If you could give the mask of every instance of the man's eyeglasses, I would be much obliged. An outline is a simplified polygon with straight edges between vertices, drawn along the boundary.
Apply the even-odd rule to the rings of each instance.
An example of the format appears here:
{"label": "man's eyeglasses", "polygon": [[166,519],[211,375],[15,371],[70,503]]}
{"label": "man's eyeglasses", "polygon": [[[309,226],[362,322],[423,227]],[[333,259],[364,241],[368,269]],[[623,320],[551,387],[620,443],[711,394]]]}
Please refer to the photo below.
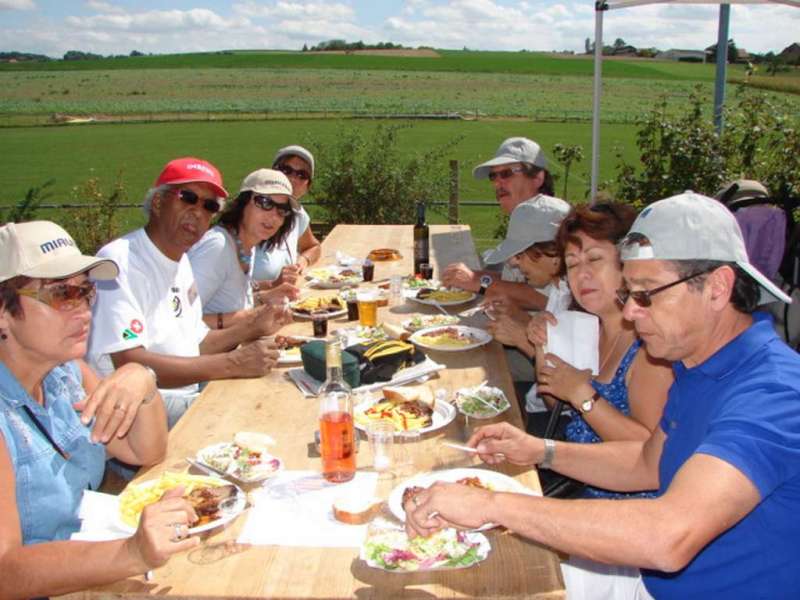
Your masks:
{"label": "man's eyeglasses", "polygon": [[643,290],[631,291],[626,288],[621,288],[616,291],[617,300],[624,306],[627,302],[631,297],[637,305],[644,308],[652,306],[652,302],[651,297],[672,287],[690,280],[708,272],[702,271],[687,276],[667,284],[651,290]]}
{"label": "man's eyeglasses", "polygon": [[488,177],[490,181],[494,181],[499,178],[504,180],[510,178],[513,174],[517,173],[524,172],[524,167],[518,166],[504,169],[499,171],[495,171],[489,172]]}
{"label": "man's eyeglasses", "polygon": [[292,167],[287,164],[278,165],[277,169],[283,173],[288,177],[295,176],[299,179],[307,182],[310,178],[310,174],[308,170],[302,169],[296,169]]}
{"label": "man's eyeglasses", "polygon": [[182,201],[192,206],[197,205],[198,201],[202,201],[202,205],[205,210],[214,215],[222,209],[222,205],[217,198],[209,198],[201,199],[199,195],[193,191],[188,189],[181,189],[176,192],[177,194]]}
{"label": "man's eyeglasses", "polygon": [[272,196],[266,195],[259,195],[253,194],[252,199],[254,204],[263,210],[268,211],[275,209],[281,217],[285,217],[292,213],[292,208],[289,203],[290,202],[280,203],[275,201]]}
{"label": "man's eyeglasses", "polygon": [[58,284],[43,286],[37,289],[18,289],[17,294],[33,298],[47,305],[56,310],[66,312],[71,311],[79,307],[83,307],[85,302],[90,307],[93,305],[96,297],[96,286],[94,282],[87,282],[80,285],[62,284]]}

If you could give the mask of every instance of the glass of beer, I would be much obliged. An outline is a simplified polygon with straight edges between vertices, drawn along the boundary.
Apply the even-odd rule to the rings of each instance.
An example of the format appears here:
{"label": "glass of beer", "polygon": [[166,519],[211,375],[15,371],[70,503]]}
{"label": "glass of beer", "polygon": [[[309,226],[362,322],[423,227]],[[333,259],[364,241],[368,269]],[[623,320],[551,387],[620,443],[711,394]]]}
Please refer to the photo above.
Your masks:
{"label": "glass of beer", "polygon": [[359,292],[358,299],[359,324],[364,327],[373,327],[377,326],[377,306],[378,298],[376,292]]}

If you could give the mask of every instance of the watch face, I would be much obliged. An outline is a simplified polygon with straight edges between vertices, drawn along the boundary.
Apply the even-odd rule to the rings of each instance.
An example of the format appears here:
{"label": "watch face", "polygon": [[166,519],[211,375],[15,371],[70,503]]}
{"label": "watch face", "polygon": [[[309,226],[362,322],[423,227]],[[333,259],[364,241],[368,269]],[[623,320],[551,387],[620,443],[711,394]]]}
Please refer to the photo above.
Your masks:
{"label": "watch face", "polygon": [[590,412],[592,409],[594,404],[594,400],[595,399],[591,398],[590,399],[584,400],[581,405],[581,409],[583,413]]}
{"label": "watch face", "polygon": [[480,285],[485,288],[491,285],[493,281],[492,277],[488,275],[484,275],[480,277]]}

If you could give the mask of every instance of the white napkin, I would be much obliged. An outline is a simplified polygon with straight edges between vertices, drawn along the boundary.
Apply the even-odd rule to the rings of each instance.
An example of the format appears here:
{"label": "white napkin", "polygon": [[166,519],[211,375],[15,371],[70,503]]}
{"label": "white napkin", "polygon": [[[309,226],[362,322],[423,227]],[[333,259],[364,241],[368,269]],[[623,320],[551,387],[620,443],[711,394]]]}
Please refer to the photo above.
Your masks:
{"label": "white napkin", "polygon": [[545,310],[555,315],[568,310],[572,300],[572,295],[568,283],[564,280],[559,280],[556,285],[550,285],[548,291],[548,299]]}
{"label": "white napkin", "polygon": [[119,501],[118,496],[87,490],[85,490],[80,504],[78,517],[82,521],[80,531],[71,534],[71,540],[92,541],[104,541],[131,537],[131,533],[120,528],[117,518],[119,507]]}
{"label": "white napkin", "polygon": [[367,525],[356,526],[340,523],[333,516],[332,508],[335,501],[344,497],[374,498],[378,475],[374,472],[357,472],[352,480],[346,483],[334,484],[326,481],[318,471],[282,471],[265,483],[263,487],[251,493],[253,504],[237,542],[249,544],[312,547],[360,547],[367,533]]}
{"label": "white napkin", "polygon": [[336,253],[336,261],[339,265],[344,266],[361,266],[363,263],[362,259],[357,258],[346,254],[342,252],[337,250]]}
{"label": "white napkin", "polygon": [[545,348],[545,352],[554,354],[578,370],[590,369],[593,375],[597,375],[599,371],[599,319],[594,315],[576,311],[563,311],[557,315],[558,324],[554,326],[548,323],[547,328],[547,336],[548,342]]}
{"label": "white napkin", "polygon": [[[427,356],[424,361],[415,366],[398,371],[389,382],[378,382],[357,387],[353,392],[365,392],[375,390],[384,387],[405,384],[428,376],[446,367],[443,365],[435,362]],[[308,375],[302,367],[287,370],[287,375],[297,386],[305,397],[312,397],[317,395],[323,383]]]}

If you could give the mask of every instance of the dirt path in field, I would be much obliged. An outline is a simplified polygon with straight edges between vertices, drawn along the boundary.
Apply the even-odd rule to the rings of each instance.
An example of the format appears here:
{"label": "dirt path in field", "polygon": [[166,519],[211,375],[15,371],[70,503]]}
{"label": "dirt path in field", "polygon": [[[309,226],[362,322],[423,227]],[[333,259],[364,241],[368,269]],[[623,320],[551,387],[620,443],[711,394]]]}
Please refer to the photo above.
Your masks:
{"label": "dirt path in field", "polygon": [[438,58],[441,56],[434,49],[366,49],[364,50],[340,51],[314,51],[304,53],[306,54],[337,54],[360,55],[389,56],[410,57],[421,57]]}

